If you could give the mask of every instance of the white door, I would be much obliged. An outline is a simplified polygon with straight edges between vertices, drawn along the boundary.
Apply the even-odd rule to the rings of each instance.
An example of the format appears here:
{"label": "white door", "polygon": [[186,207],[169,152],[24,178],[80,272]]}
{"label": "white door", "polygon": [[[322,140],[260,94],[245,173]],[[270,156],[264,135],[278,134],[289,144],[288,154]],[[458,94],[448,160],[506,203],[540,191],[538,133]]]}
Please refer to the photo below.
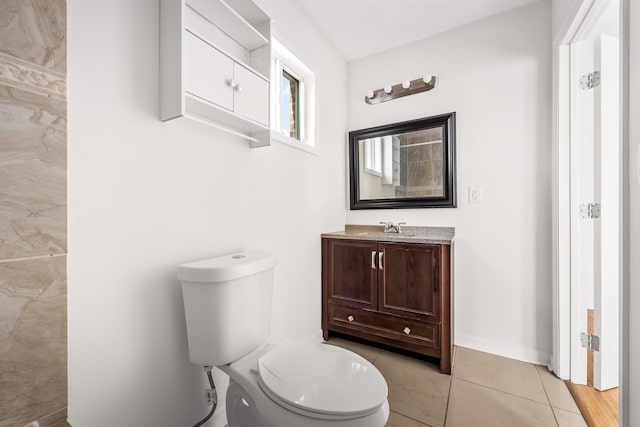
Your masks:
{"label": "white door", "polygon": [[594,354],[594,387],[601,390],[618,386],[618,365],[619,293],[620,283],[619,266],[620,254],[619,250],[620,228],[619,215],[621,171],[620,165],[619,116],[618,40],[612,37],[601,35],[591,39],[571,44],[571,111],[571,220],[572,271],[571,286],[572,296],[571,333],[572,337],[571,380],[575,383],[586,384],[586,350],[581,347],[580,334],[586,332],[586,309],[594,309],[594,335],[598,341],[598,349]]}
{"label": "white door", "polygon": [[620,220],[621,166],[619,96],[619,40],[602,34],[594,42],[594,63],[600,72],[601,80],[600,85],[594,89],[594,152],[596,159],[594,166],[595,198],[601,202],[600,219],[595,222],[596,226],[594,252],[596,270],[594,280],[594,334],[599,337],[600,350],[594,353],[594,388],[604,390],[618,386],[619,338],[620,249]]}

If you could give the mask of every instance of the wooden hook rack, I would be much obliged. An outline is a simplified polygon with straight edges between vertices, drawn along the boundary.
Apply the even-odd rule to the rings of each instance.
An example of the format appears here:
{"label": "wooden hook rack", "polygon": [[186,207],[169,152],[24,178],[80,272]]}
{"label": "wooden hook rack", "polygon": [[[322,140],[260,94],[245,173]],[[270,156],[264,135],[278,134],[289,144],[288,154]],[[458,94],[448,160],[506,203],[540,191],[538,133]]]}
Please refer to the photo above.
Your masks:
{"label": "wooden hook rack", "polygon": [[385,88],[374,90],[372,94],[368,93],[365,97],[365,102],[369,104],[375,104],[406,96],[431,90],[437,86],[439,79],[435,76],[429,76],[431,77],[429,81],[425,81],[425,78],[416,79],[409,82],[409,87],[405,88],[402,83],[391,86],[391,90],[388,94],[384,89]]}

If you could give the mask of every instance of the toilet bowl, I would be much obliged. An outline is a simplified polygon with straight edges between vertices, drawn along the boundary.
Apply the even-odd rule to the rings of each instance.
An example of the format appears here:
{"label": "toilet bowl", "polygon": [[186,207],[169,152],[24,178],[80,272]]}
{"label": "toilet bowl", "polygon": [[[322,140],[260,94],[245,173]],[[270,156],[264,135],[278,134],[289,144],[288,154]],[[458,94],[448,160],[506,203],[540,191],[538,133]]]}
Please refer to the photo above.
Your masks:
{"label": "toilet bowl", "polygon": [[278,344],[267,343],[270,332],[271,298],[275,257],[272,253],[263,251],[249,251],[241,253],[213,258],[180,266],[178,277],[182,283],[190,358],[191,362],[204,366],[216,366],[231,377],[226,397],[228,427],[383,427],[388,419],[387,384],[380,372],[367,360],[348,350],[323,343],[320,337],[304,340],[288,340]]}

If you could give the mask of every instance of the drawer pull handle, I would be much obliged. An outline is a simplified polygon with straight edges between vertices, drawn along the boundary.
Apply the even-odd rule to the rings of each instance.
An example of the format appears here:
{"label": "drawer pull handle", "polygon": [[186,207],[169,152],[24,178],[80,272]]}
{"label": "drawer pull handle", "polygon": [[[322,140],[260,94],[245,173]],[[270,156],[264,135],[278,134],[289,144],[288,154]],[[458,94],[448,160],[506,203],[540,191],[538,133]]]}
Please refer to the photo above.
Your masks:
{"label": "drawer pull handle", "polygon": [[371,267],[372,269],[376,269],[375,260],[376,252],[374,251],[372,251],[371,258]]}
{"label": "drawer pull handle", "polygon": [[351,322],[355,320],[354,316],[353,315],[349,315],[347,318],[348,321]]}
{"label": "drawer pull handle", "polygon": [[384,252],[379,252],[379,257],[378,262],[379,268],[380,270],[384,270],[383,265],[383,260]]}
{"label": "drawer pull handle", "polygon": [[409,333],[410,335],[411,329],[409,327],[405,327],[403,331],[404,333],[408,335]]}

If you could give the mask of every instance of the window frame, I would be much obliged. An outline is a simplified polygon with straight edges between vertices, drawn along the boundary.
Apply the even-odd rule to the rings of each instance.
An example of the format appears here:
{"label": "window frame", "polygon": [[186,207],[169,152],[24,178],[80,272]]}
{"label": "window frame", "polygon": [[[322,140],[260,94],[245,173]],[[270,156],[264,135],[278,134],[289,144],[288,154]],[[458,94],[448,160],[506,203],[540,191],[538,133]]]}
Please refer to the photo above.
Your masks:
{"label": "window frame", "polygon": [[[315,155],[319,155],[315,135],[315,74],[296,56],[276,38],[272,36],[272,64],[271,95],[272,99],[271,118],[271,139]],[[299,124],[298,139],[294,138],[282,132],[282,84],[283,72],[287,73],[299,81],[299,97],[298,108]]]}

